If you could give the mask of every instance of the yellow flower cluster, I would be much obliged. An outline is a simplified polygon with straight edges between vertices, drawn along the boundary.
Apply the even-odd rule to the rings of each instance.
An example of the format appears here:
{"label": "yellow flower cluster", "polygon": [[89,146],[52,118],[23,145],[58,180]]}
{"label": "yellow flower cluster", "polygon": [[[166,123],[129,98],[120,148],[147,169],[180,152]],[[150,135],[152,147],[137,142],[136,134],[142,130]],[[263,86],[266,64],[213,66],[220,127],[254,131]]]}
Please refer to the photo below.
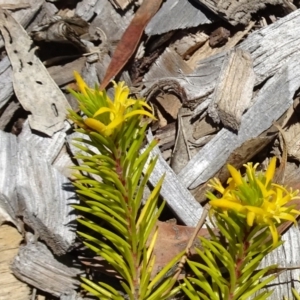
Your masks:
{"label": "yellow flower cluster", "polygon": [[228,169],[231,175],[227,182],[228,186],[224,188],[220,181],[216,178],[210,181],[209,185],[219,192],[222,196],[220,199],[210,192],[207,193],[212,209],[225,212],[231,210],[246,218],[248,226],[260,225],[264,225],[268,226],[272,236],[274,245],[277,244],[279,237],[276,225],[281,223],[282,220],[294,222],[296,224],[296,218],[300,213],[300,211],[294,209],[290,204],[290,201],[297,198],[298,190],[294,191],[289,191],[281,185],[272,182],[275,172],[277,158],[273,157],[265,173],[256,171],[258,164],[254,165],[250,163],[243,165],[246,169],[246,174],[243,178],[239,171],[229,164]]}
{"label": "yellow flower cluster", "polygon": [[84,125],[88,128],[96,131],[105,136],[110,136],[128,119],[135,115],[144,115],[154,119],[156,118],[149,112],[144,109],[145,107],[150,111],[152,111],[151,107],[144,101],[140,99],[137,100],[129,98],[129,88],[122,82],[117,84],[113,82],[115,91],[114,96],[114,101],[111,100],[104,91],[100,91],[96,89],[90,89],[84,81],[77,71],[74,74],[77,84],[82,95],[78,97],[80,104],[80,109],[86,113],[87,118],[83,119]]}

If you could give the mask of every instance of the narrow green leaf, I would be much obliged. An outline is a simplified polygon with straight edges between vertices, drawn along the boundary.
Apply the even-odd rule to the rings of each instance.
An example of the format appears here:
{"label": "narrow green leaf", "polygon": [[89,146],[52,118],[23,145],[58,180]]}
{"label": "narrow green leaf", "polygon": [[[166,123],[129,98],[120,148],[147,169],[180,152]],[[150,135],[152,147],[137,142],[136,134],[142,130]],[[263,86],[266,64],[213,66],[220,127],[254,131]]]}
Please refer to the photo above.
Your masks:
{"label": "narrow green leaf", "polygon": [[101,202],[88,200],[88,201],[84,202],[88,205],[93,209],[100,208],[102,212],[103,211],[107,212],[125,226],[127,225],[127,222],[125,221],[125,217],[123,213],[122,209],[117,209],[116,205],[110,201],[109,200],[107,201]]}
{"label": "narrow green leaf", "polygon": [[149,285],[148,288],[151,289],[161,280],[165,277],[168,272],[174,267],[176,267],[176,265],[181,258],[185,253],[185,251],[183,251],[179,253],[169,262],[163,268],[153,279]]}
{"label": "narrow green leaf", "polygon": [[147,300],[154,300],[161,299],[162,296],[169,290],[173,287],[176,282],[177,281],[173,278],[167,278],[153,291],[150,294],[146,299]]}
{"label": "narrow green leaf", "polygon": [[79,222],[89,228],[104,236],[108,239],[113,243],[115,243],[121,245],[125,248],[125,247],[130,248],[130,245],[118,235],[102,227],[90,222],[86,221],[82,219],[78,219],[78,223]]}
{"label": "narrow green leaf", "polygon": [[269,283],[275,279],[277,277],[273,275],[261,282],[255,285],[252,289],[247,291],[248,292],[243,293],[243,294],[240,299],[241,300],[246,300],[252,295],[256,292],[264,287]]}
{"label": "narrow green leaf", "polygon": [[130,300],[137,300],[134,297],[132,290],[133,292],[133,288],[129,289],[131,288],[123,281],[120,281],[120,283],[123,288],[125,292],[128,296]]}
{"label": "narrow green leaf", "polygon": [[209,287],[208,289],[204,289],[205,286],[207,286],[207,284],[201,280],[197,279],[198,278],[193,278],[189,277],[188,279],[193,283],[198,285],[201,288],[208,294],[210,298],[208,299],[213,300],[219,300],[219,297],[217,297],[213,290],[212,290],[210,286]]}
{"label": "narrow green leaf", "polygon": [[147,211],[149,206],[151,205],[154,198],[157,197],[160,191],[165,175],[163,175],[160,179],[155,187],[147,200],[145,205],[142,210],[138,220],[137,223],[137,228],[139,225],[141,221],[142,223],[143,218],[147,217],[146,212]]}

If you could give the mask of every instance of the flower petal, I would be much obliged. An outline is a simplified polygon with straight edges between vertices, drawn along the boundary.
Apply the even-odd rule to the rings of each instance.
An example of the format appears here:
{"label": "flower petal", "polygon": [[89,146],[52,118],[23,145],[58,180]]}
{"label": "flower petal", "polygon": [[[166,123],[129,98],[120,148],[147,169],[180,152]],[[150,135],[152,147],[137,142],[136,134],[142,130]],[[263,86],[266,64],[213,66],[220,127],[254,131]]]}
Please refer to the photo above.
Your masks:
{"label": "flower petal", "polygon": [[148,117],[153,119],[156,120],[156,118],[150,113],[144,110],[135,110],[131,112],[130,112],[126,114],[125,114],[124,118],[126,119],[138,114],[148,116]]}
{"label": "flower petal", "polygon": [[86,97],[87,95],[86,89],[90,89],[89,88],[85,82],[82,78],[80,74],[76,71],[74,71],[74,76],[76,80],[78,86],[82,94],[84,94]]}
{"label": "flower petal", "polygon": [[237,186],[240,185],[244,184],[243,183],[242,177],[239,171],[231,165],[229,164],[228,163],[227,167],[233,179]]}
{"label": "flower petal", "polygon": [[104,133],[106,129],[107,126],[103,124],[103,123],[98,120],[91,118],[86,118],[84,121],[85,124],[90,128],[100,133]]}
{"label": "flower petal", "polygon": [[232,209],[238,212],[244,209],[244,206],[239,203],[234,202],[227,200],[221,199],[217,199],[219,200],[212,200],[209,202],[212,207],[215,207],[228,209]]}
{"label": "flower petal", "polygon": [[276,158],[274,155],[270,161],[269,165],[265,173],[266,181],[266,186],[271,182],[274,176],[276,167]]}

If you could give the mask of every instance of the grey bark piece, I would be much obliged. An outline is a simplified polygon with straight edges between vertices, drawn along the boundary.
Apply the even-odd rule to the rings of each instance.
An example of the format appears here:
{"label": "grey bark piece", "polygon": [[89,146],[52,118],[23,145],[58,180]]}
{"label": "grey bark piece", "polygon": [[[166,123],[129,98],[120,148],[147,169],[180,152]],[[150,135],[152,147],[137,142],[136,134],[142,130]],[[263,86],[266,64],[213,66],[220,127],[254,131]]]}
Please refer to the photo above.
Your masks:
{"label": "grey bark piece", "polygon": [[[12,12],[12,16],[25,28],[27,27],[30,22],[39,10],[44,2],[44,0],[27,0],[23,2],[27,2],[25,3],[29,5],[29,8],[24,9],[16,10]],[[0,0],[0,8],[11,4],[15,2],[14,1],[8,0]],[[1,36],[0,37],[0,48],[4,47],[4,42]]]}
{"label": "grey bark piece", "polygon": [[0,62],[0,109],[7,103],[13,94],[13,90],[12,73],[12,69],[8,57],[4,57]]}
{"label": "grey bark piece", "polygon": [[77,202],[72,186],[69,180],[60,173],[52,164],[56,158],[65,142],[65,134],[61,132],[54,134],[52,138],[45,138],[32,134],[26,121],[21,134],[18,137],[18,159],[19,165],[17,177],[17,190],[19,210],[18,215],[22,217],[24,222],[33,229],[37,237],[46,242],[56,255],[61,255],[65,254],[74,242],[76,235],[73,229],[76,216],[73,209],[70,205]]}
{"label": "grey bark piece", "polygon": [[132,2],[134,1],[130,0],[111,0],[112,4],[116,7],[115,8],[119,9],[119,8],[123,10]]}
{"label": "grey bark piece", "polygon": [[66,295],[62,295],[60,296],[60,300],[85,300],[90,299],[85,297],[85,298],[80,297],[76,291],[74,291],[71,293]]}
{"label": "grey bark piece", "polygon": [[[162,156],[158,147],[156,146],[151,152],[150,157],[154,157],[158,154],[158,159],[154,169],[150,177],[150,181],[153,186],[155,186],[162,176],[165,174],[165,178],[162,186],[161,193],[162,196],[177,216],[183,221],[185,225],[190,226],[196,226],[202,214],[203,208],[195,199],[191,194],[182,184],[174,172],[167,163]],[[147,139],[149,143],[153,138],[153,137],[150,131],[147,135]]]}
{"label": "grey bark piece", "polygon": [[65,97],[48,73],[46,69],[34,53],[32,46],[32,42],[26,32],[20,24],[16,22],[10,14],[4,10],[0,10],[0,29],[5,40],[5,46],[13,68],[13,83],[15,92],[18,99],[21,103],[24,109],[32,113],[29,117],[29,121],[31,128],[51,136],[56,132],[63,129],[66,112],[70,107]]}
{"label": "grey bark piece", "polygon": [[284,271],[272,281],[271,285],[265,290],[269,291],[274,290],[273,294],[271,295],[270,299],[293,299],[292,288],[295,288],[298,292],[300,289],[299,278],[300,274],[299,265],[299,254],[298,250],[300,247],[300,232],[298,226],[292,226],[283,236],[284,244],[272,252],[270,255],[266,256],[259,266],[258,269],[263,268],[274,264],[278,265],[278,268],[293,268],[292,270],[288,270]]}
{"label": "grey bark piece", "polygon": [[50,75],[58,86],[62,86],[65,85],[70,82],[74,81],[74,70],[75,70],[80,73],[84,66],[86,59],[86,57],[82,57],[71,62],[70,62],[63,65],[58,65],[52,66],[47,69]]}
{"label": "grey bark piece", "polygon": [[57,7],[52,3],[43,1],[44,2],[39,12],[34,19],[32,23],[30,23],[28,27],[26,29],[27,32],[31,32],[34,27],[42,22],[45,18],[49,18],[55,15],[58,11]]}
{"label": "grey bark piece", "polygon": [[10,122],[11,122],[12,118],[18,109],[21,107],[19,103],[15,98],[14,101],[12,101],[8,104],[0,118],[0,130],[3,131]]}
{"label": "grey bark piece", "polygon": [[[19,231],[21,230],[21,226],[17,218],[18,206],[17,194],[16,190],[15,179],[17,175],[17,140],[16,136],[6,132],[0,131],[0,145],[1,143],[0,152],[0,219],[11,222],[15,224]],[[0,220],[0,224],[2,223]]]}
{"label": "grey bark piece", "polygon": [[90,27],[90,31],[95,32],[97,27],[104,31],[106,35],[107,41],[110,47],[110,42],[115,42],[120,40],[124,32],[127,28],[129,24],[133,17],[133,13],[132,10],[128,10],[123,16],[116,12],[109,0],[98,0],[99,11],[96,16],[91,23]]}
{"label": "grey bark piece", "polygon": [[[180,0],[167,0],[156,14],[151,20],[146,27],[145,32],[148,36],[156,35],[161,34],[178,29],[184,29],[189,28],[196,27],[203,24],[210,24],[212,15],[209,14],[207,10],[197,7],[188,0],[184,1]],[[210,18],[207,16],[210,15]]]}
{"label": "grey bark piece", "polygon": [[241,117],[244,112],[250,105],[252,97],[255,79],[251,57],[249,53],[241,49],[235,49],[237,50],[230,51],[226,57],[222,67],[218,82],[213,95],[213,100],[209,109],[209,114],[216,123],[222,122],[226,128],[230,128],[237,131],[240,127]]}
{"label": "grey bark piece", "polygon": [[277,74],[266,83],[255,98],[255,103],[242,117],[241,125],[238,134],[236,134],[224,128],[218,133],[214,139],[203,147],[189,162],[178,175],[179,179],[185,187],[195,188],[209,179],[226,163],[228,156],[245,141],[258,136],[272,125],[273,121],[279,119],[286,111],[290,107],[295,91],[299,88],[300,74],[300,70],[299,66],[300,60],[299,54],[295,54],[282,68]]}
{"label": "grey bark piece", "polygon": [[18,254],[14,260],[11,268],[15,276],[27,283],[54,296],[59,297],[63,295],[73,294],[78,285],[80,284],[76,277],[81,271],[73,267],[69,267],[65,264],[59,262],[45,245],[39,242],[35,243],[30,242],[23,246],[21,246]]}
{"label": "grey bark piece", "polygon": [[76,7],[75,14],[76,15],[80,17],[86,21],[88,21],[93,17],[95,9],[97,5],[97,3],[101,1],[102,0],[83,0],[78,3]]}
{"label": "grey bark piece", "polygon": [[267,4],[277,5],[279,4],[283,4],[283,0],[250,0],[252,1],[246,0],[192,0],[195,2],[200,3],[233,25],[242,24],[247,25],[251,19],[251,14],[257,12],[257,11],[265,8]]}
{"label": "grey bark piece", "polygon": [[[253,66],[256,78],[255,85],[258,85],[276,73],[293,54],[299,52],[299,35],[296,29],[300,27],[300,10],[297,10],[274,23],[249,35],[247,39],[243,42],[238,47],[250,53],[253,61]],[[196,69],[193,73],[186,75],[179,72],[169,73],[164,74],[160,64],[155,63],[148,73],[144,77],[144,81],[146,88],[143,92],[146,93],[154,84],[159,85],[160,82],[166,80],[174,80],[178,82],[185,91],[189,102],[193,103],[193,99],[199,99],[204,98],[211,94],[215,87],[224,59],[226,53],[223,52],[201,61]],[[154,74],[161,74],[160,77],[155,77]]]}

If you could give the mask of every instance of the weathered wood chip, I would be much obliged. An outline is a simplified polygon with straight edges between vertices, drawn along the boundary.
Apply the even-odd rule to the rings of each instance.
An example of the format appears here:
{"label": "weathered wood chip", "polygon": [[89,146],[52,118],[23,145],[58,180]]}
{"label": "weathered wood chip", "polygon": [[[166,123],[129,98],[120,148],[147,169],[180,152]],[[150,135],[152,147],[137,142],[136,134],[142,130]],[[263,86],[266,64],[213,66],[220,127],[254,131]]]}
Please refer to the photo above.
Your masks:
{"label": "weathered wood chip", "polygon": [[128,1],[130,0],[110,0],[111,2],[115,7],[115,8],[124,10],[131,2],[132,4],[132,0]]}
{"label": "weathered wood chip", "polygon": [[270,127],[274,121],[280,118],[287,110],[291,106],[293,97],[296,91],[299,87],[300,73],[300,58],[298,53],[289,59],[279,72],[267,82],[255,97],[253,106],[242,116],[241,126],[237,134],[230,131],[225,128],[220,131],[212,141],[204,146],[190,161],[180,173],[179,176],[184,186],[194,188],[210,179],[226,162],[229,156],[234,150],[242,145],[245,141],[258,136]]}
{"label": "weathered wood chip", "polygon": [[[76,235],[74,229],[76,216],[71,205],[77,202],[73,187],[69,180],[61,174],[53,164],[60,152],[65,142],[66,135],[62,132],[55,133],[52,138],[45,138],[32,134],[27,122],[25,122],[21,133],[18,137],[18,149],[17,160],[18,164],[16,186],[18,198],[18,216],[22,217],[23,221],[34,231],[37,237],[46,242],[49,248],[57,255],[62,255],[67,252],[74,242]],[[61,157],[57,163],[62,161]],[[63,167],[59,164],[58,168]],[[65,166],[66,169],[71,166]]]}
{"label": "weathered wood chip", "polygon": [[78,287],[79,283],[77,276],[80,272],[80,270],[67,265],[71,263],[71,259],[67,257],[61,258],[60,262],[56,259],[47,247],[43,243],[30,241],[25,245],[20,247],[19,253],[14,260],[11,268],[15,276],[25,282],[39,289],[49,293],[54,296],[59,297],[64,294],[73,294],[74,290]]}
{"label": "weathered wood chip", "polygon": [[12,72],[12,70],[8,57],[4,57],[0,62],[0,108],[2,108],[9,100],[13,94]]}
{"label": "weathered wood chip", "polygon": [[251,15],[259,10],[264,9],[269,4],[274,5],[283,4],[283,0],[250,0],[252,1],[246,0],[193,0],[193,1],[201,4],[208,8],[222,18],[226,20],[233,25],[242,24],[247,25],[251,19]]}
{"label": "weathered wood chip", "polygon": [[[0,220],[0,224],[3,221],[9,221],[16,225],[16,227],[22,232],[22,222],[24,222],[35,232],[36,236],[46,242],[56,255],[61,255],[67,252],[75,240],[74,223],[76,217],[70,204],[77,202],[75,197],[70,181],[57,170],[62,168],[62,164],[65,160],[60,156],[58,160],[56,159],[64,143],[65,138],[65,134],[61,132],[54,134],[53,138],[43,138],[31,133],[28,123],[25,123],[21,134],[17,137],[11,134],[0,131],[0,140],[1,144],[0,153]],[[66,160],[65,164],[69,164],[70,160]]]}
{"label": "weathered wood chip", "polygon": [[213,96],[213,100],[210,105],[209,110],[209,114],[216,123],[222,122],[226,128],[230,128],[236,131],[239,129],[241,121],[241,117],[245,110],[249,108],[252,97],[255,80],[255,75],[253,69],[252,60],[249,53],[241,49],[236,49],[228,53],[225,58]]}
{"label": "weathered wood chip", "polygon": [[[249,35],[247,39],[241,43],[238,47],[250,53],[253,61],[253,66],[256,77],[255,86],[263,82],[268,78],[273,76],[292,55],[299,52],[298,45],[299,39],[299,35],[296,29],[300,26],[300,9],[282,18],[276,22]],[[167,81],[176,81],[182,88],[185,92],[189,103],[198,105],[199,101],[193,101],[199,99],[208,99],[211,95],[215,87],[219,73],[225,57],[225,53],[220,53],[199,62],[196,70],[191,73],[186,73],[182,68],[182,72],[166,73],[160,71],[161,63],[155,63],[144,77],[144,81],[146,88],[144,94],[155,85],[160,85],[160,82]],[[282,42],[283,35],[285,38],[285,43]]]}
{"label": "weathered wood chip", "polygon": [[15,277],[10,269],[11,264],[15,256],[17,255],[22,238],[21,234],[13,227],[8,225],[0,226],[0,284],[1,287],[0,292],[0,299],[3,300],[9,299],[20,300],[30,300],[31,298],[30,291],[31,289],[26,283],[22,282]]}
{"label": "weathered wood chip", "polygon": [[5,41],[5,46],[13,68],[13,82],[15,93],[24,109],[31,112],[29,116],[29,121],[31,128],[51,136],[56,132],[63,129],[66,116],[66,111],[70,107],[65,97],[48,73],[46,69],[34,53],[35,49],[33,47],[32,41],[22,26],[6,11],[0,9],[0,29]]}
{"label": "weathered wood chip", "polygon": [[178,29],[182,29],[196,27],[202,24],[210,24],[213,17],[209,12],[201,7],[197,7],[189,1],[173,0],[167,0],[162,6],[156,15],[152,19],[147,26],[145,30],[145,33],[150,36],[164,33]]}
{"label": "weathered wood chip", "polygon": [[[203,208],[201,206],[195,199],[191,194],[181,183],[181,182],[162,156],[158,147],[156,146],[151,152],[151,159],[157,155],[158,155],[158,159],[154,169],[150,177],[150,182],[154,187],[165,173],[165,179],[162,186],[161,194],[169,206],[174,212],[186,225],[191,226],[196,226],[201,216]],[[153,137],[150,131],[146,136],[149,143],[153,138]]]}

